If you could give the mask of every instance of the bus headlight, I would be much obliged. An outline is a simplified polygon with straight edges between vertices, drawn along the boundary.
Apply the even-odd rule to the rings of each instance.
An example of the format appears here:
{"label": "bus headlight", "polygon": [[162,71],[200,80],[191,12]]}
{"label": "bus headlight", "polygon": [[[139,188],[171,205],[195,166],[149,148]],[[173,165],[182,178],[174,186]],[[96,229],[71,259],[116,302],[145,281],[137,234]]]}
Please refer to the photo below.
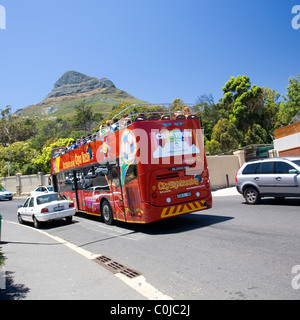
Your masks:
{"label": "bus headlight", "polygon": [[200,192],[196,192],[196,196],[199,197],[200,197]]}
{"label": "bus headlight", "polygon": [[166,202],[169,203],[171,203],[171,198],[169,196],[167,199],[166,197]]}

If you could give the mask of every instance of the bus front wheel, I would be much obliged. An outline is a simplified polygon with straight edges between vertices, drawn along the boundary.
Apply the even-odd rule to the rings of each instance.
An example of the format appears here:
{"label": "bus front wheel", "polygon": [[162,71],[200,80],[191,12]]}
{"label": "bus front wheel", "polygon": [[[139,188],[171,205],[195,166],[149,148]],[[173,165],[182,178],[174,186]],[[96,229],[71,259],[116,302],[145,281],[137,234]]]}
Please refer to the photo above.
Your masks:
{"label": "bus front wheel", "polygon": [[105,199],[102,203],[101,207],[101,211],[104,222],[108,225],[112,225],[113,221],[113,215],[111,207],[108,201],[106,200]]}

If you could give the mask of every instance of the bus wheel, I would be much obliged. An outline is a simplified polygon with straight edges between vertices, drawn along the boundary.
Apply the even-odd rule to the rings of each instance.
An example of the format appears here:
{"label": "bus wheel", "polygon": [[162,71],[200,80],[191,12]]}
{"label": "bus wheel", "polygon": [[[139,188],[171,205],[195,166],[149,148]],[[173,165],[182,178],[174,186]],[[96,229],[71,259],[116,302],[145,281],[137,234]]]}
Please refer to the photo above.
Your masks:
{"label": "bus wheel", "polygon": [[101,207],[101,211],[103,219],[105,223],[105,224],[110,225],[113,223],[113,215],[111,207],[108,201],[106,200],[105,199],[102,203]]}

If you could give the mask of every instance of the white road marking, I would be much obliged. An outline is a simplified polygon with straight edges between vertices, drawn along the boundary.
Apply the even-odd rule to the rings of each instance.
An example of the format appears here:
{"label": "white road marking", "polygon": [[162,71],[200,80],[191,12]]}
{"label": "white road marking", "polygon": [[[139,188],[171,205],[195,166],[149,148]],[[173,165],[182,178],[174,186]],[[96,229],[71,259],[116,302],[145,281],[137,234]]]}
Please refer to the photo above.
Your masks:
{"label": "white road marking", "polygon": [[[126,284],[131,288],[139,293],[149,300],[174,300],[169,296],[164,294],[147,282],[144,276],[141,276],[131,279],[120,273],[116,273],[115,276]],[[32,228],[32,227],[9,221],[3,220],[3,222],[21,226],[40,233],[64,245],[78,254],[79,254],[90,260],[93,260],[102,254],[95,254],[77,246],[59,237],[50,234],[42,230]]]}
{"label": "white road marking", "polygon": [[124,282],[133,289],[145,297],[150,300],[172,300],[174,299],[169,296],[164,294],[154,287],[147,282],[144,276],[139,276],[135,278],[131,279],[120,273],[117,273],[116,276],[117,277]]}

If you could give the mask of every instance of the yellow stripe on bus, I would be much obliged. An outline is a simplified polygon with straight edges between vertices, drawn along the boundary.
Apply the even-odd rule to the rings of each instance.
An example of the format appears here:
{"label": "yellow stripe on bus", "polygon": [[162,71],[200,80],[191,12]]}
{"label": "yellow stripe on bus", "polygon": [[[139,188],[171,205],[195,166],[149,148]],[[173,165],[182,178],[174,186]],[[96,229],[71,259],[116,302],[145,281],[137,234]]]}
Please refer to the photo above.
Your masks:
{"label": "yellow stripe on bus", "polygon": [[192,202],[185,205],[173,206],[170,208],[164,208],[161,214],[161,218],[163,218],[170,217],[187,213],[200,210],[206,209],[206,208],[201,202],[195,201],[197,202]]}

